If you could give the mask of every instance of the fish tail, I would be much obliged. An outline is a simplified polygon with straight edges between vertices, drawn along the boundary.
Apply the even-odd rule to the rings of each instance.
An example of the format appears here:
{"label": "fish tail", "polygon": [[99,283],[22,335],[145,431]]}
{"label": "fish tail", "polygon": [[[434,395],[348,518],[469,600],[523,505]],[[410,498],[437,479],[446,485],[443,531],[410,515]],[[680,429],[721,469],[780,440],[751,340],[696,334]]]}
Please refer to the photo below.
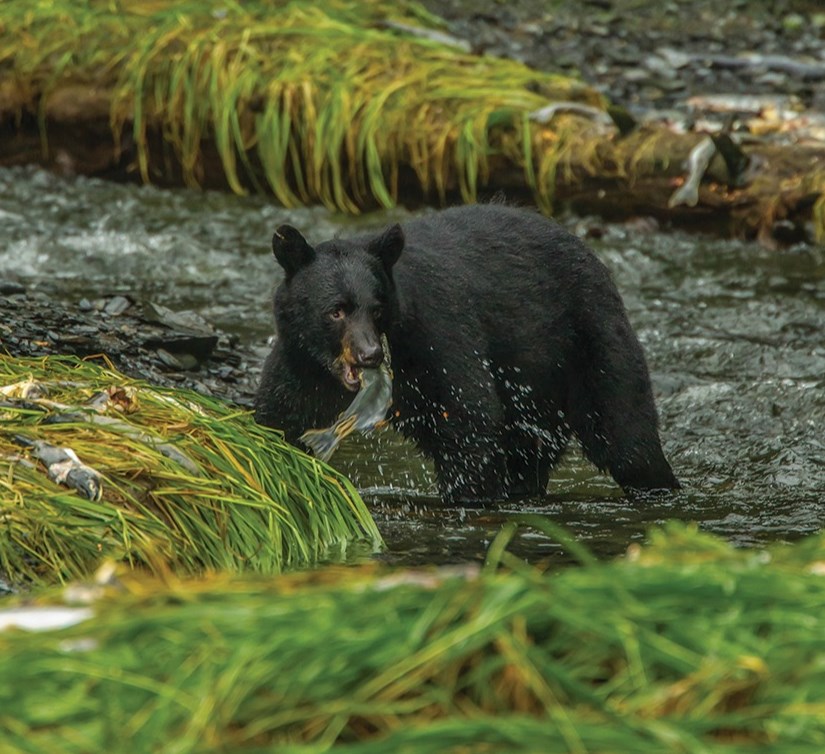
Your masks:
{"label": "fish tail", "polygon": [[333,428],[318,430],[308,430],[301,435],[299,439],[310,449],[315,457],[325,462],[329,460],[340,442],[340,438],[336,433]]}

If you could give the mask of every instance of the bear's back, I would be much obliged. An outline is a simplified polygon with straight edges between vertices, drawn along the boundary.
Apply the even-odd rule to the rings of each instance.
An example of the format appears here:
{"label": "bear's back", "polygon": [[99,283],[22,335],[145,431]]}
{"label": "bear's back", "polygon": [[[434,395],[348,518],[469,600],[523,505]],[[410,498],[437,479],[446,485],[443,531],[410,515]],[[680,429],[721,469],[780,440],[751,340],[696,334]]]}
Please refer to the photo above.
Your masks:
{"label": "bear's back", "polygon": [[462,311],[480,306],[499,315],[524,321],[525,317],[536,316],[547,325],[561,315],[559,308],[579,305],[579,291],[600,289],[608,275],[603,265],[582,242],[555,223],[534,211],[498,204],[462,206],[428,214],[403,224],[406,241],[404,250],[393,271],[403,310],[405,301],[420,308],[430,302],[442,317],[445,306]]}

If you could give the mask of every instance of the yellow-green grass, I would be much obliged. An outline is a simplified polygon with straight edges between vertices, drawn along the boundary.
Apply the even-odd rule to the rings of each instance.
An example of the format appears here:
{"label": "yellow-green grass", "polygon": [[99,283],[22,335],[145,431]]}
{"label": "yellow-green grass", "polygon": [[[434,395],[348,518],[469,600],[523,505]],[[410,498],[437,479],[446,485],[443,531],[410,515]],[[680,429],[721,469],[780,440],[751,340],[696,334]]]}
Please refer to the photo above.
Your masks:
{"label": "yellow-green grass", "polygon": [[535,179],[534,129],[527,115],[553,100],[577,100],[599,105],[602,97],[576,80],[532,70],[518,62],[471,54],[442,43],[410,34],[404,27],[437,28],[439,21],[413,2],[346,0],[282,2],[202,0],[7,0],[0,7],[0,70],[6,69],[4,97],[24,109],[40,109],[44,141],[48,139],[46,115],[51,94],[80,83],[109,98],[112,127],[120,137],[130,136],[136,145],[139,169],[145,180],[164,168],[163,157],[150,150],[150,135],[158,133],[181,167],[185,181],[196,185],[201,174],[204,141],[215,142],[228,185],[235,191],[268,187],[285,206],[318,202],[352,213],[369,204],[394,205],[405,175],[420,191],[443,199],[448,190],[459,190],[466,201],[473,199],[497,159],[519,172],[543,204],[549,202],[552,183]]}
{"label": "yellow-green grass", "polygon": [[[817,752],[825,750],[825,577],[825,540],[821,537],[765,551],[741,551],[685,527],[653,534],[653,544],[613,563],[589,563],[548,576],[504,556],[509,571],[489,567],[476,577],[434,571],[413,573],[337,568],[268,579],[230,578],[164,583],[128,575],[91,606],[94,617],[70,628],[34,634],[16,630],[0,632],[0,749],[9,754],[43,752],[260,752],[429,753],[553,752],[600,753]],[[60,601],[54,592],[28,604],[29,609]],[[0,620],[9,617],[0,603]]]}
{"label": "yellow-green grass", "polygon": [[[154,570],[193,573],[219,569],[271,573],[345,555],[348,544],[360,539],[375,547],[381,539],[364,503],[346,478],[287,444],[280,433],[257,426],[247,412],[190,391],[163,389],[129,378],[99,364],[58,357],[30,360],[0,357],[0,414],[0,573],[13,583],[40,584],[87,576],[107,558]],[[81,462],[100,474],[102,495],[96,500],[48,478],[46,465],[22,442],[39,440],[74,451]],[[90,401],[108,390],[114,395],[99,412],[92,408]]]}

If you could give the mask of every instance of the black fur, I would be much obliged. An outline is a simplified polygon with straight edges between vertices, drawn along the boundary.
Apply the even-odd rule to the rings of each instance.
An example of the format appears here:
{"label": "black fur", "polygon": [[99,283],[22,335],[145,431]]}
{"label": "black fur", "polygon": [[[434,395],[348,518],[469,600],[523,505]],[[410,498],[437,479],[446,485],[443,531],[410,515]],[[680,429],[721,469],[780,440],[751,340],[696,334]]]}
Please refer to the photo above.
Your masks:
{"label": "black fur", "polygon": [[390,228],[379,236],[330,240],[312,249],[294,229],[278,229],[272,247],[287,276],[274,295],[278,340],[265,365],[256,403],[256,420],[282,429],[293,444],[305,429],[330,425],[353,398],[341,378],[342,363],[357,365],[385,331],[393,361],[395,426],[434,461],[442,496],[449,501],[474,501],[531,495],[544,491],[549,474],[573,433],[581,441],[585,455],[626,489],[671,489],[679,486],[661,448],[646,360],[607,269],[580,240],[536,213],[500,205],[481,205],[448,209]]}

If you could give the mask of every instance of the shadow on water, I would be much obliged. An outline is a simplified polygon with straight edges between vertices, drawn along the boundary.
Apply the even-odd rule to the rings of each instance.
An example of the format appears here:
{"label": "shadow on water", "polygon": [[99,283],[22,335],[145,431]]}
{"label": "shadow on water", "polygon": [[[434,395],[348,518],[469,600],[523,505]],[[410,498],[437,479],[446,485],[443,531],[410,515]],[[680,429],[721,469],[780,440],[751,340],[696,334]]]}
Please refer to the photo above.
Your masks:
{"label": "shadow on water", "polygon": [[[691,520],[742,545],[797,538],[822,527],[825,476],[825,250],[809,246],[770,252],[754,244],[612,225],[591,245],[612,271],[648,357],[657,398],[665,449],[686,489],[667,498],[632,500],[573,452],[557,471],[545,497],[517,506],[505,503],[480,510],[447,508],[438,501],[430,467],[390,430],[367,439],[348,440],[333,460],[363,491],[388,542],[384,559],[397,563],[451,562],[482,558],[491,540],[511,513],[530,511],[550,516],[602,555],[619,554],[651,525],[672,518]],[[71,300],[117,293],[150,299],[174,309],[193,309],[249,344],[262,345],[272,328],[269,298],[276,271],[268,248],[272,229],[286,221],[304,230],[311,241],[400,219],[402,210],[352,220],[318,209],[283,210],[260,198],[114,185],[89,179],[61,179],[34,169],[0,170],[0,221],[4,229],[0,250],[0,278],[19,281],[36,293]],[[558,545],[527,529],[518,533],[510,550],[532,561],[565,559]]]}

